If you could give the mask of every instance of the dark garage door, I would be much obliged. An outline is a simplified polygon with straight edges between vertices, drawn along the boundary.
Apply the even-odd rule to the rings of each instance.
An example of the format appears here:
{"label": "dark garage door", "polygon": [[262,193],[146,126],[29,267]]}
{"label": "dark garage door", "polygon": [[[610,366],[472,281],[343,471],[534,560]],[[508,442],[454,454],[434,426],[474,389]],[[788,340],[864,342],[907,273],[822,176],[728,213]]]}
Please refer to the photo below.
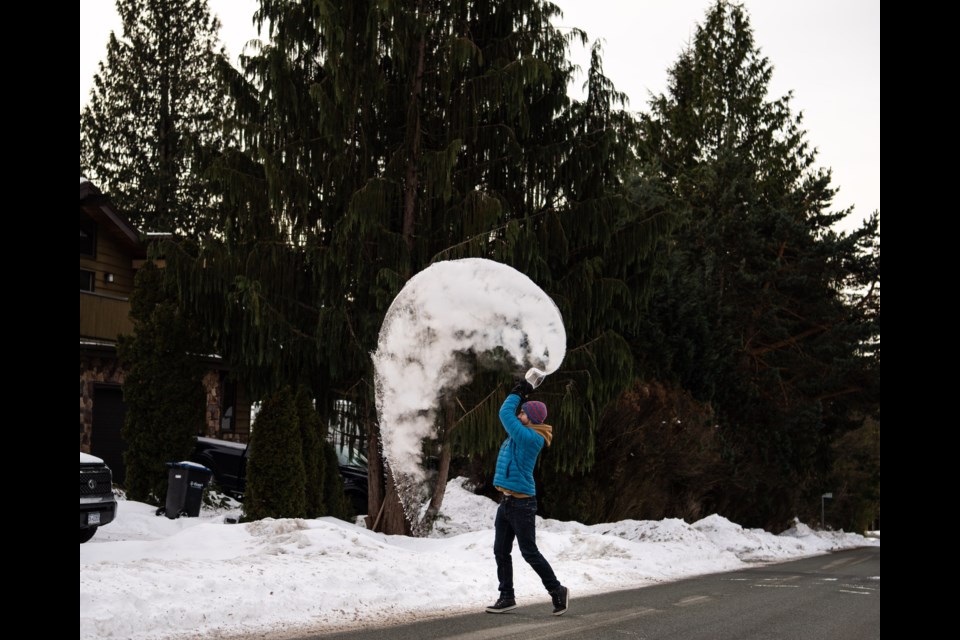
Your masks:
{"label": "dark garage door", "polygon": [[121,429],[124,422],[126,407],[124,403],[121,387],[117,385],[98,385],[94,387],[93,410],[93,423],[91,433],[91,453],[104,460],[113,472],[113,478],[115,483],[124,483],[125,470],[123,462],[123,454],[125,446],[121,438]]}

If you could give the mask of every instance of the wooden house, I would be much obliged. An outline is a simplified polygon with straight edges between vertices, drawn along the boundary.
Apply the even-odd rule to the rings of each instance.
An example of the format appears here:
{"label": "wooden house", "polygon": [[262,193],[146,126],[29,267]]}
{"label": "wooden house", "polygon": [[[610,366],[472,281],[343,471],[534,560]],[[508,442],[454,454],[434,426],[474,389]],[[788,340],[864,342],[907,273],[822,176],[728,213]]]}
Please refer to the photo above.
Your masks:
{"label": "wooden house", "polygon": [[[146,261],[148,238],[126,220],[99,189],[85,178],[80,179],[80,450],[103,458],[113,471],[115,481],[122,483],[124,476],[123,452],[125,448],[121,433],[126,411],[122,391],[125,372],[117,356],[117,336],[134,333],[134,326],[128,315],[136,271]],[[199,435],[246,442],[250,429],[250,403],[242,386],[229,379],[228,369],[218,356],[198,355],[209,366],[203,382],[207,393],[206,424],[197,430]]]}

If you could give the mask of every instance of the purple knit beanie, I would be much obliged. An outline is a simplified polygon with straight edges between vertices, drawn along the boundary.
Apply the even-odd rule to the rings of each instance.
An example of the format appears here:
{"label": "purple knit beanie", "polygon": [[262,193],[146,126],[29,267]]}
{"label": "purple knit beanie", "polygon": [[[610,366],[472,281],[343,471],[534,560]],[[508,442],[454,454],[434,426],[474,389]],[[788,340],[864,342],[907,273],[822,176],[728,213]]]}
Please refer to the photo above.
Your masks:
{"label": "purple knit beanie", "polygon": [[522,405],[522,409],[534,424],[543,424],[547,416],[547,408],[544,403],[537,401],[528,401]]}

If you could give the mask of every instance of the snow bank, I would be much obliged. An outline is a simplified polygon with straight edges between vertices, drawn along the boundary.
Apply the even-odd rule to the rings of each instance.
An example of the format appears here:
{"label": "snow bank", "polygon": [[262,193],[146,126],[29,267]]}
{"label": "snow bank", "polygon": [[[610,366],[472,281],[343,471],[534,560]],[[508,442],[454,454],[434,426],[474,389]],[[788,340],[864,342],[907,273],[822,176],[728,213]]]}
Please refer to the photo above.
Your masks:
{"label": "snow bank", "polygon": [[[492,549],[496,502],[473,493],[462,478],[450,481],[433,539],[385,536],[336,519],[268,519],[246,524],[224,524],[240,512],[233,503],[224,509],[204,509],[200,518],[169,519],[155,516],[153,506],[122,500],[116,521],[100,529],[92,541],[80,546],[80,639],[127,638],[134,640],[181,638],[220,638],[245,634],[288,632],[306,634],[360,626],[406,622],[456,612],[479,611],[497,596],[497,581]],[[690,525],[674,518],[661,521],[628,521],[590,526],[548,519],[538,521],[538,544],[563,582],[579,595],[636,587],[707,573],[737,569],[759,560],[787,560],[843,548],[878,545],[880,541],[840,532],[815,532],[799,523],[780,536],[743,528],[715,514]],[[536,574],[515,555],[516,592],[524,604],[549,600]]]}

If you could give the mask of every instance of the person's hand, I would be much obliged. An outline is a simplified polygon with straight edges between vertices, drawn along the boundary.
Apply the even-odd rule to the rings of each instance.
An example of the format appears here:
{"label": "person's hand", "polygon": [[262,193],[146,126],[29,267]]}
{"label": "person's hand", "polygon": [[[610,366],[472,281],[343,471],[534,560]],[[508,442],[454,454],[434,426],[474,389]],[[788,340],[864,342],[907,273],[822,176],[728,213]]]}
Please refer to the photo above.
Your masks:
{"label": "person's hand", "polygon": [[518,380],[510,393],[520,396],[521,401],[525,401],[528,395],[533,392],[533,388],[531,384],[525,380]]}

